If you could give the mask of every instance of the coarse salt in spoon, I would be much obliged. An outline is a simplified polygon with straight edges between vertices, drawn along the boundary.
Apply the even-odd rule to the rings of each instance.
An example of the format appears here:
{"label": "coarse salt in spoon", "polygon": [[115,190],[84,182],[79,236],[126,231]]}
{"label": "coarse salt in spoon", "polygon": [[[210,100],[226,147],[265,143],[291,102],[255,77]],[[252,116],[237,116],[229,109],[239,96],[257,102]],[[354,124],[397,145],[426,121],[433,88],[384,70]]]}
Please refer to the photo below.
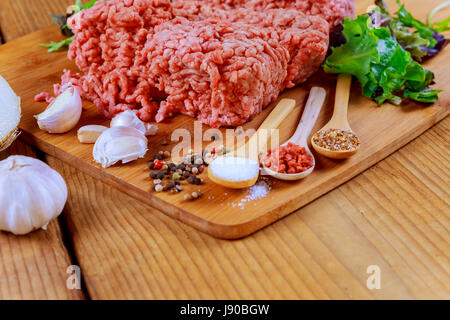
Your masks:
{"label": "coarse salt in spoon", "polygon": [[208,177],[214,182],[225,187],[235,189],[240,189],[249,187],[255,184],[259,175],[259,152],[265,148],[272,134],[273,129],[277,128],[289,114],[291,114],[296,105],[296,101],[292,99],[282,99],[265,120],[253,136],[249,139],[248,143],[238,149],[234,152],[218,158],[211,162],[208,169]]}
{"label": "coarse salt in spoon", "polygon": [[312,158],[312,166],[305,171],[297,173],[281,173],[266,167],[264,158],[262,162],[266,174],[270,175],[278,179],[292,181],[302,179],[312,173],[315,167],[315,159],[308,146],[307,140],[316,121],[320,113],[326,97],[326,93],[325,89],[318,87],[314,87],[312,88],[301,119],[297,129],[294,134],[288,141],[280,146],[287,146],[290,142],[300,147],[305,148],[306,154]]}
{"label": "coarse salt in spoon", "polygon": [[348,74],[339,74],[337,82],[335,104],[333,116],[329,122],[311,138],[311,144],[318,153],[326,157],[334,159],[345,159],[355,154],[358,150],[360,145],[360,141],[358,137],[351,128],[348,122],[347,113],[352,76]]}

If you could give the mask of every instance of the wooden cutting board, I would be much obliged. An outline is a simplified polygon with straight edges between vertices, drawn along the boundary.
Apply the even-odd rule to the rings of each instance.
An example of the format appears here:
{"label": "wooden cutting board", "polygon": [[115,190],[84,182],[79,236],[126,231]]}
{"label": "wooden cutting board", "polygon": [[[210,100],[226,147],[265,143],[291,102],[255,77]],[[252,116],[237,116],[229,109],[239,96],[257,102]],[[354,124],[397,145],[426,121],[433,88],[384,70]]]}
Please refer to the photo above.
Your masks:
{"label": "wooden cutting board", "polygon": [[[20,137],[38,148],[105,182],[175,218],[215,237],[233,239],[248,235],[274,222],[345,182],[390,154],[416,137],[448,114],[450,103],[450,83],[447,76],[450,71],[450,52],[448,48],[442,53],[427,63],[427,67],[436,73],[436,89],[444,89],[438,102],[430,106],[426,106],[408,102],[400,107],[387,104],[380,107],[362,96],[360,88],[355,83],[350,97],[349,118],[351,126],[360,136],[362,143],[361,149],[353,158],[343,161],[334,161],[316,155],[317,167],[314,173],[304,180],[297,182],[286,182],[271,180],[271,191],[262,199],[244,202],[249,190],[227,190],[209,181],[204,173],[205,184],[198,186],[184,185],[186,193],[200,189],[204,195],[201,200],[191,202],[183,201],[184,192],[178,194],[166,193],[155,193],[151,191],[152,183],[147,166],[149,160],[158,150],[170,150],[178,141],[162,147],[162,141],[170,141],[173,129],[184,128],[193,133],[194,120],[185,116],[179,116],[159,125],[158,135],[150,138],[149,151],[146,158],[129,164],[103,169],[92,160],[92,145],[83,145],[78,142],[76,135],[78,127],[89,124],[110,124],[96,112],[93,103],[84,101],[84,111],[79,125],[69,133],[61,135],[51,135],[39,130],[33,116],[45,110],[46,104],[34,102],[34,95],[42,91],[52,91],[52,85],[58,82],[63,69],[68,68],[75,71],[76,67],[67,59],[65,52],[51,54],[37,45],[61,38],[56,28],[50,28],[18,39],[0,47],[0,74],[8,80],[12,87],[22,99],[23,116],[20,127],[24,131]],[[280,128],[281,139],[286,140],[293,132],[299,120],[309,88],[314,85],[324,87],[328,93],[328,98],[314,130],[323,126],[331,116],[334,99],[335,77],[319,73],[302,86],[286,91],[279,98],[288,97],[298,101],[295,111]],[[274,106],[274,103],[243,128],[257,128]]]}

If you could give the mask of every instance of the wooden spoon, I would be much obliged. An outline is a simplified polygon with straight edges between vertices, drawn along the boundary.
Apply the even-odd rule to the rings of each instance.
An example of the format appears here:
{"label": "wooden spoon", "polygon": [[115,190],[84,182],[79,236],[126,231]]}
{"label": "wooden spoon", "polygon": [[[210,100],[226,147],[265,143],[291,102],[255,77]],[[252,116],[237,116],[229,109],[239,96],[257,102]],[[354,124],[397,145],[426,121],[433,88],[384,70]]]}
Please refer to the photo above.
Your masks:
{"label": "wooden spoon", "polygon": [[[349,131],[356,135],[349,125],[347,115],[352,76],[348,74],[339,74],[337,82],[335,104],[333,116],[329,122],[321,129],[318,132],[329,129],[339,129]],[[354,155],[360,147],[349,150],[341,151],[324,148],[316,144],[311,137],[311,144],[318,153],[326,157],[336,159],[344,159]]]}
{"label": "wooden spoon", "polygon": [[307,140],[316,121],[319,115],[326,97],[326,90],[320,87],[313,87],[310,92],[306,106],[296,131],[292,137],[288,141],[281,145],[282,146],[292,143],[305,148],[307,154],[312,157],[313,166],[306,171],[294,174],[280,173],[276,172],[265,166],[263,158],[261,161],[266,174],[270,175],[278,179],[291,181],[302,179],[312,173],[315,167],[315,159],[308,146]]}
{"label": "wooden spoon", "polygon": [[296,101],[292,99],[282,99],[265,120],[253,136],[249,139],[248,143],[242,146],[232,153],[217,158],[209,164],[208,173],[208,177],[214,182],[227,188],[240,189],[249,187],[255,184],[259,175],[259,152],[265,150],[267,143],[271,136],[274,130],[278,128],[283,121],[291,114],[296,105]]}

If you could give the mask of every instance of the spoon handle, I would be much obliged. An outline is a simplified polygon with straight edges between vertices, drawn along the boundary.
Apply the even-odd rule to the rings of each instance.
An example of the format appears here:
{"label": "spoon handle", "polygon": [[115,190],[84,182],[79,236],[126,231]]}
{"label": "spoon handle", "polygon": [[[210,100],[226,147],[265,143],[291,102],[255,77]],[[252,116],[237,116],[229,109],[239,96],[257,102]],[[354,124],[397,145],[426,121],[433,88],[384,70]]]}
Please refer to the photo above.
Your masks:
{"label": "spoon handle", "polygon": [[299,124],[293,136],[289,140],[288,142],[292,142],[298,145],[303,146],[307,145],[307,139],[312,130],[317,119],[319,115],[325,100],[326,96],[326,92],[324,88],[318,87],[313,87],[310,92],[309,97],[304,110]]}
{"label": "spoon handle", "polygon": [[271,112],[255,133],[251,137],[248,142],[236,150],[234,154],[240,157],[245,157],[256,161],[258,160],[259,152],[264,152],[268,142],[275,129],[278,129],[281,124],[292,112],[296,105],[296,101],[292,99],[282,99],[278,104]]}
{"label": "spoon handle", "polygon": [[344,127],[349,127],[347,116],[347,112],[348,108],[350,91],[352,79],[352,75],[348,74],[339,74],[337,82],[336,91],[334,112],[333,115],[332,120],[335,125],[341,125]]}

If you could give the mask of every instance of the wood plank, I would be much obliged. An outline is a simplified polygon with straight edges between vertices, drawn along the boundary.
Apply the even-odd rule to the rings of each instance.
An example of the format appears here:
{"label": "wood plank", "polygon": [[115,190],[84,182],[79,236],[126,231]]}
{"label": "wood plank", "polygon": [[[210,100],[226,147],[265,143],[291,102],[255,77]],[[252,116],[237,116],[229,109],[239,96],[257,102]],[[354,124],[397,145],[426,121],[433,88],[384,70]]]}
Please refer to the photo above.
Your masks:
{"label": "wood plank", "polygon": [[[84,101],[85,110],[78,127],[66,134],[62,135],[51,135],[40,130],[33,116],[41,112],[45,106],[34,101],[34,95],[45,90],[49,90],[58,79],[63,68],[75,68],[65,57],[65,53],[49,54],[35,44],[59,37],[57,33],[48,30],[35,33],[7,44],[0,49],[0,57],[11,63],[0,66],[0,72],[22,98],[24,107],[21,127],[24,131],[23,138],[40,149],[69,163],[103,181],[161,210],[169,215],[216,237],[232,239],[245,236],[283,217],[355,176],[390,154],[447,115],[450,110],[450,83],[446,81],[450,52],[446,51],[429,61],[426,65],[436,73],[436,89],[444,89],[435,105],[425,107],[409,101],[400,107],[387,104],[378,108],[375,103],[361,96],[359,88],[352,90],[349,112],[349,120],[352,127],[358,134],[362,142],[361,150],[348,161],[333,161],[317,155],[317,168],[307,179],[294,183],[273,180],[273,189],[266,198],[245,204],[245,215],[238,204],[245,196],[245,191],[227,190],[210,182],[205,175],[205,185],[201,187],[204,198],[190,203],[183,200],[183,194],[159,193],[150,193],[151,181],[148,175],[147,163],[152,155],[161,150],[161,141],[170,141],[174,129],[186,128],[194,136],[194,120],[185,116],[178,116],[170,121],[159,124],[160,129],[156,137],[150,137],[149,151],[146,158],[126,165],[117,165],[104,170],[92,160],[92,145],[79,144],[76,135],[77,128],[89,124],[109,124],[97,112],[96,107],[90,102]],[[332,111],[335,78],[319,72],[303,86],[286,91],[280,96],[296,99],[298,106],[296,115],[289,118],[290,122],[280,126],[281,142],[293,132],[309,88],[314,85],[325,86],[329,95],[328,101],[321,114],[314,130],[318,130],[327,122]],[[275,104],[243,127],[256,129]],[[200,188],[186,185],[186,189],[191,192]],[[169,151],[178,141],[166,147]]]}
{"label": "wood plank", "polygon": [[[66,281],[69,275],[66,273],[67,267],[73,264],[64,245],[60,227],[57,220],[53,220],[49,225],[46,231],[40,230],[24,236],[18,236],[5,232],[0,231],[0,300],[7,299],[83,299],[85,294],[80,290],[69,290],[66,285]],[[36,155],[34,150],[20,141],[16,141],[9,149],[0,153],[0,161],[13,154],[20,154],[35,157]]]}
{"label": "wood plank", "polygon": [[[89,295],[95,299],[349,299],[450,299],[450,271],[449,192],[446,186],[450,177],[448,168],[450,119],[447,118],[420,137],[369,170],[282,220],[247,238],[231,241],[215,239],[171,219],[160,212],[50,156],[48,162],[65,176],[71,191],[66,215],[73,239],[75,251],[85,276]],[[366,286],[368,265],[378,265],[381,270],[381,289],[370,291]]]}
{"label": "wood plank", "polygon": [[[66,268],[73,263],[63,242],[63,238],[58,220],[50,223],[46,231],[37,231],[25,236],[17,236],[4,232],[0,232],[0,299],[84,299],[84,293],[80,290],[68,290],[66,286],[67,275]],[[43,27],[48,27],[51,23],[48,12],[64,12],[64,9],[71,0],[46,1],[42,0],[1,0],[0,5],[0,28],[3,41],[9,41]],[[0,160],[12,154],[21,154],[35,157],[36,153],[33,149],[19,140],[15,142],[11,148],[6,151],[0,153]]]}
{"label": "wood plank", "polygon": [[[363,241],[358,253],[369,251],[369,263],[378,262],[382,258],[382,289],[375,291],[374,298],[412,298],[439,297],[434,288],[435,282],[429,287],[423,279],[432,273],[433,269],[418,270],[410,248],[400,246],[398,240],[393,247],[389,242],[397,237],[386,224],[376,225],[376,217],[364,214],[371,207],[365,205],[365,196],[358,200],[344,192],[345,197],[338,192],[341,188],[327,194],[286,219],[264,229],[247,240],[257,237],[252,248],[252,257],[245,257],[247,243],[241,244],[242,240],[230,242],[212,239],[168,218],[146,206],[138,211],[146,220],[139,238],[133,228],[129,233],[140,241],[138,247],[142,251],[146,244],[151,250],[126,262],[114,263],[111,258],[136,248],[129,240],[123,241],[117,237],[110,239],[108,232],[115,233],[114,224],[106,231],[99,220],[93,228],[89,224],[94,219],[102,219],[112,211],[123,211],[118,230],[122,232],[125,219],[134,219],[123,206],[133,209],[136,205],[133,199],[123,195],[111,210],[111,204],[121,193],[107,193],[109,187],[101,186],[93,187],[97,182],[83,174],[91,182],[85,183],[75,174],[71,183],[77,184],[77,196],[83,200],[77,203],[69,202],[81,221],[71,228],[77,232],[77,247],[85,247],[76,255],[91,254],[82,261],[83,274],[89,273],[89,291],[95,298],[132,296],[139,298],[152,297],[161,298],[177,296],[175,289],[181,288],[178,296],[198,297],[201,293],[208,298],[212,297],[204,287],[211,287],[219,292],[216,297],[256,297],[285,296],[289,298],[312,296],[305,287],[312,287],[316,297],[351,298],[363,298],[368,296],[357,288],[365,285],[365,266],[347,246],[353,244],[336,228],[332,228],[328,218],[339,215],[351,217],[349,224],[355,226],[351,236],[362,234],[367,240],[355,237],[355,243]],[[445,238],[448,234],[448,203],[442,201],[448,198],[448,142],[450,124],[447,118],[418,139],[369,170],[372,176],[383,176],[384,180],[402,178],[394,181],[394,186],[402,189],[404,194],[418,195],[418,201],[413,201],[411,206],[398,205],[402,195],[385,189],[383,185],[371,190],[370,202],[381,205],[372,214],[382,211],[381,220],[395,210],[411,215],[416,210],[425,220],[413,220],[420,226],[426,224],[434,228],[447,219],[447,234],[440,229],[435,229],[430,241],[434,241],[438,234]],[[272,257],[259,243],[263,234],[267,241],[261,243],[271,248],[275,246],[282,258],[276,262],[280,276],[265,273],[267,261],[263,260],[258,261],[253,255]],[[173,257],[173,247],[177,248],[176,263],[181,259],[183,271],[167,263],[167,257]],[[426,157],[418,167],[415,163],[405,165],[404,159],[413,158],[425,151]],[[432,265],[437,266],[448,260],[438,251],[430,260]],[[362,189],[356,178],[344,184],[355,193]],[[196,273],[212,281],[196,285],[192,280]],[[309,215],[308,226],[295,220]],[[323,210],[329,210],[328,215],[313,219]],[[437,247],[440,251],[449,252],[447,247],[442,247],[442,240]],[[94,233],[97,229],[100,234],[85,238],[84,233]],[[389,175],[384,175],[384,163],[391,169]],[[110,246],[99,256],[103,249],[95,249],[99,242],[101,247]],[[313,238],[307,228],[311,228],[319,235]],[[400,160],[395,157],[400,151],[404,154]],[[183,283],[172,277],[179,274]],[[284,288],[278,289],[278,283],[287,284]],[[298,288],[293,295],[290,287]],[[434,159],[431,165],[427,158]],[[428,177],[431,170],[434,178]],[[81,217],[76,210],[82,210]],[[318,282],[323,289],[314,284]],[[42,4],[44,9],[48,2]],[[410,233],[415,236],[418,231]],[[396,224],[401,225],[400,219]]]}
{"label": "wood plank", "polygon": [[48,13],[64,13],[69,5],[73,4],[75,0],[54,0],[50,1],[46,0],[0,0],[0,27],[4,36],[5,43],[6,42],[13,40],[36,30],[48,27],[52,25],[50,17]]}

